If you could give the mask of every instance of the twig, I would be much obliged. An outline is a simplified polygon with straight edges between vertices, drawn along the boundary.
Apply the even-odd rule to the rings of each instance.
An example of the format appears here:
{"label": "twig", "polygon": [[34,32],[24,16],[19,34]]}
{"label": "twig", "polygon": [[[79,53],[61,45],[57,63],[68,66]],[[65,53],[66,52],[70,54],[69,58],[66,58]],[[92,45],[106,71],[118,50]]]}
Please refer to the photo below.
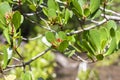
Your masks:
{"label": "twig", "polygon": [[33,16],[42,12],[43,11],[39,11],[39,12],[27,13],[23,13],[24,16]]}
{"label": "twig", "polygon": [[89,26],[91,27],[84,28],[84,30],[82,29],[72,32],[66,34],[69,36],[71,35],[80,33],[86,30],[90,30],[90,29],[94,28],[103,24],[108,20],[104,19],[103,20],[99,22],[95,25]]}
{"label": "twig", "polygon": [[11,58],[19,62],[22,61],[14,57]]}
{"label": "twig", "polygon": [[104,15],[106,15],[106,11],[105,11],[107,4],[107,3],[108,2],[104,1],[103,6],[103,15],[104,13],[103,17],[107,20],[108,20],[106,16]]}
{"label": "twig", "polygon": [[[105,11],[113,14],[117,16],[120,16],[120,13],[118,13],[114,11],[106,9],[105,10]],[[102,10],[105,8],[101,7],[99,8]]]}
{"label": "twig", "polygon": [[81,57],[76,54],[72,54],[75,56],[79,59],[79,61],[85,62],[87,63],[89,62],[85,60]]}
{"label": "twig", "polygon": [[89,21],[93,23],[95,24],[98,24],[98,21],[92,20]]}
{"label": "twig", "polygon": [[16,47],[14,50],[20,58],[21,59],[23,60],[23,56],[21,55],[20,54],[17,50]]}
{"label": "twig", "polygon": [[29,60],[29,61],[25,63],[27,65],[34,61],[46,53],[51,49],[51,47],[49,48],[35,56],[36,57],[31,58],[31,60]]}
{"label": "twig", "polygon": [[[115,16],[105,15],[105,17],[109,20],[113,20],[120,21],[120,17],[119,16]],[[101,16],[104,16],[104,14],[101,14]]]}
{"label": "twig", "polygon": [[[52,48],[50,46],[49,48],[40,53],[29,60],[30,61],[24,62],[24,64],[25,66],[30,64],[30,63],[34,61],[46,53]],[[23,64],[19,64],[15,65],[8,65],[6,69],[9,68],[10,68],[23,67]]]}
{"label": "twig", "polygon": [[15,47],[15,51],[20,58],[22,62],[23,71],[25,72],[25,65],[22,55],[20,55],[20,54]]}
{"label": "twig", "polygon": [[87,59],[89,58],[84,59],[78,55],[76,54],[72,54],[75,56],[80,60],[77,61],[81,61],[87,63],[88,63],[88,64],[97,62],[97,60],[90,60],[92,61],[88,60]]}
{"label": "twig", "polygon": [[24,38],[23,36],[22,40],[28,41],[35,40],[42,37],[42,35],[38,35],[38,36],[31,38]]}
{"label": "twig", "polygon": [[[119,16],[115,16],[105,15],[106,19],[107,18],[107,20],[105,19],[101,20],[103,21],[95,22],[96,24],[86,28],[85,27],[83,31],[82,29],[72,32],[66,34],[69,36],[75,34],[77,34],[83,32],[85,30],[89,30],[99,26],[103,24],[109,20],[113,20],[120,21],[120,17]],[[105,16],[104,15],[105,14],[101,14],[101,16]]]}

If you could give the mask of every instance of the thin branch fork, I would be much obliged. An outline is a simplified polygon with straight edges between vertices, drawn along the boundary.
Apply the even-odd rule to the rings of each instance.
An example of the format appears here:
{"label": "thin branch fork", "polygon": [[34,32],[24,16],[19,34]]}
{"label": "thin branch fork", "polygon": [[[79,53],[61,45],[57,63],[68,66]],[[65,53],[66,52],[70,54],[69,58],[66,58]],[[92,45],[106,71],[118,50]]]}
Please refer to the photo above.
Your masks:
{"label": "thin branch fork", "polygon": [[24,65],[23,64],[13,65],[8,65],[6,69],[10,68],[23,67],[25,65],[25,66],[28,65],[37,59],[42,56],[50,50],[51,50],[51,47],[48,48],[42,52],[31,58],[29,61],[25,62],[24,61]]}

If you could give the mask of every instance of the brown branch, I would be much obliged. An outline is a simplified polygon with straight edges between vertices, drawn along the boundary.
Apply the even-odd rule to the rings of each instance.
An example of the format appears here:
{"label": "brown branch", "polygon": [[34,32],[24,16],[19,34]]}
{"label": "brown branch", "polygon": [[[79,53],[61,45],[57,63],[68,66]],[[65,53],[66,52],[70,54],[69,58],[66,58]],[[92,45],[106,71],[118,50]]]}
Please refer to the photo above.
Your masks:
{"label": "brown branch", "polygon": [[23,56],[17,51],[17,48],[14,49],[14,50],[20,58],[21,59],[23,60]]}

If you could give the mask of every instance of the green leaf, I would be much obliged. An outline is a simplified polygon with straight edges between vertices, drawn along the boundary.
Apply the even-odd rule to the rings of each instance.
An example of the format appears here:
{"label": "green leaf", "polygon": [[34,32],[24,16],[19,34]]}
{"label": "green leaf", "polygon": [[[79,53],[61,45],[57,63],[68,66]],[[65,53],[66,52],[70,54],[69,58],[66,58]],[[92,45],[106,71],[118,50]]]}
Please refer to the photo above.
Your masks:
{"label": "green leaf", "polygon": [[54,9],[56,11],[58,8],[58,4],[54,1],[56,0],[48,0],[47,5],[48,5],[48,9]]}
{"label": "green leaf", "polygon": [[112,27],[114,30],[117,30],[117,25],[115,21],[111,20],[106,23],[106,27],[109,31]]}
{"label": "green leaf", "polygon": [[74,36],[67,36],[67,40],[71,42],[75,42],[76,41]]}
{"label": "green leaf", "polygon": [[3,32],[4,35],[8,43],[11,44],[10,38],[9,31],[6,27]]}
{"label": "green leaf", "polygon": [[82,7],[78,2],[77,0],[72,0],[72,1],[71,5],[74,13],[80,17],[84,16],[83,15],[83,11]]}
{"label": "green leaf", "polygon": [[4,67],[5,69],[12,57],[12,55],[13,51],[12,48],[4,48]]}
{"label": "green leaf", "polygon": [[32,76],[30,72],[31,71],[26,71],[26,72],[21,74],[21,76],[22,80],[32,80]]}
{"label": "green leaf", "polygon": [[43,0],[38,0],[40,5],[41,4],[43,3]]}
{"label": "green leaf", "polygon": [[70,12],[67,8],[65,11],[65,22],[64,22],[66,25],[70,17]]}
{"label": "green leaf", "polygon": [[104,57],[103,54],[99,54],[96,56],[97,60],[103,60]]}
{"label": "green leaf", "polygon": [[119,44],[120,40],[120,32],[119,29],[116,33],[116,40],[117,46]]}
{"label": "green leaf", "polygon": [[100,6],[100,0],[90,0],[90,9],[91,13],[94,13]]}
{"label": "green leaf", "polygon": [[0,15],[2,16],[6,16],[4,15],[8,12],[11,12],[12,10],[8,3],[9,2],[3,2],[1,3],[0,4]]}
{"label": "green leaf", "polygon": [[103,50],[105,47],[109,38],[109,33],[105,27],[103,27],[99,29],[100,39],[101,50]]}
{"label": "green leaf", "polygon": [[95,46],[96,51],[99,52],[100,52],[101,45],[100,44],[100,34],[98,30],[90,30],[89,33],[89,37],[90,35],[89,39],[92,44],[92,46]]}
{"label": "green leaf", "polygon": [[58,32],[58,37],[63,40],[64,40],[68,37],[66,35],[63,31],[59,31],[61,32]]}
{"label": "green leaf", "polygon": [[22,41],[21,30],[21,28],[18,33],[18,44],[17,42],[18,47],[19,47]]}
{"label": "green leaf", "polygon": [[28,6],[30,7],[29,8],[34,11],[36,11],[36,6],[32,4]]}
{"label": "green leaf", "polygon": [[78,0],[78,2],[81,6],[82,7],[86,4],[87,0]]}
{"label": "green leaf", "polygon": [[99,30],[100,37],[101,41],[102,39],[106,39],[105,40],[109,38],[109,32],[105,27],[101,27]]}
{"label": "green leaf", "polygon": [[22,19],[20,12],[18,11],[16,11],[13,16],[12,21],[14,25],[16,30],[20,27],[21,21],[22,20],[21,17]]}
{"label": "green leaf", "polygon": [[90,14],[90,9],[89,8],[85,8],[84,10],[84,14],[87,18]]}
{"label": "green leaf", "polygon": [[6,24],[6,23],[5,16],[4,18],[1,14],[0,16],[0,28],[4,29]]}
{"label": "green leaf", "polygon": [[47,32],[45,35],[48,42],[50,42],[50,43],[55,41],[56,39],[54,33],[50,32]]}
{"label": "green leaf", "polygon": [[5,25],[0,22],[0,31],[5,29]]}
{"label": "green leaf", "polygon": [[45,7],[43,7],[42,10],[45,15],[48,16],[48,9]]}
{"label": "green leaf", "polygon": [[48,17],[51,18],[55,19],[57,17],[56,10],[54,9],[48,9]]}
{"label": "green leaf", "polygon": [[101,51],[104,51],[105,48],[107,43],[107,40],[103,40],[105,39],[101,40]]}
{"label": "green leaf", "polygon": [[58,48],[59,51],[61,52],[65,51],[69,44],[68,45],[68,41],[64,40],[66,41],[61,42],[59,47]]}
{"label": "green leaf", "polygon": [[85,47],[85,51],[86,49],[90,54],[94,55],[95,53],[94,49],[93,48],[88,41],[87,41],[83,39],[82,41],[82,45],[81,45],[84,49]]}
{"label": "green leaf", "polygon": [[6,24],[5,15],[13,10],[11,8],[8,3],[9,2],[3,2],[1,3],[0,4],[0,28],[4,29]]}
{"label": "green leaf", "polygon": [[96,12],[94,12],[94,13],[90,15],[90,18],[95,19],[95,18],[99,18],[102,12],[101,10],[96,10]]}
{"label": "green leaf", "polygon": [[114,37],[113,37],[109,48],[105,54],[103,55],[106,56],[111,55],[117,46],[116,42],[116,38]]}

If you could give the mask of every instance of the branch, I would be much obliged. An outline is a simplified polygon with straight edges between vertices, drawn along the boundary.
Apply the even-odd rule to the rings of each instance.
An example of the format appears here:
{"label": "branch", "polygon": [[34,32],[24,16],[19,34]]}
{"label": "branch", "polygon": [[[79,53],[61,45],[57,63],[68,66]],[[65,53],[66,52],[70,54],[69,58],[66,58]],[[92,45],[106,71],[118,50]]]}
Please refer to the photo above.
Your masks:
{"label": "branch", "polygon": [[[116,12],[111,10],[105,9],[106,12],[109,12],[117,16],[120,16],[120,13],[118,13]],[[102,7],[99,8],[102,10],[104,10],[104,8]]]}
{"label": "branch", "polygon": [[[68,36],[75,34],[77,34],[83,32],[85,30],[89,30],[99,26],[103,24],[109,20],[113,20],[120,21],[120,17],[119,16],[115,16],[105,15],[105,17],[108,19],[102,19],[104,20],[97,22],[96,20],[95,25],[93,25],[89,27],[75,31],[73,32],[67,33]],[[104,15],[105,14],[102,14],[100,15],[104,17]]]}
{"label": "branch", "polygon": [[45,54],[46,53],[52,48],[50,46],[49,48],[35,56],[25,63],[27,65],[34,61]]}
{"label": "branch", "polygon": [[23,36],[22,40],[28,41],[33,40],[35,40],[42,37],[42,35],[38,35],[38,36],[31,38],[24,38]]}
{"label": "branch", "polygon": [[24,16],[33,16],[38,14],[42,12],[43,11],[39,11],[39,12],[27,13],[23,13]]}
{"label": "branch", "polygon": [[95,25],[93,25],[89,27],[75,31],[73,32],[67,33],[68,36],[75,34],[81,33],[82,32],[86,30],[89,30],[96,27],[101,25],[105,23],[106,22],[108,21],[105,19],[103,19],[103,20],[99,22]]}
{"label": "branch", "polygon": [[90,63],[84,59],[76,54],[72,54],[75,56],[79,59],[79,61],[85,62],[86,63]]}
{"label": "branch", "polygon": [[50,46],[49,48],[35,56],[28,61],[23,63],[25,64],[23,65],[24,64],[12,65],[8,65],[6,69],[11,68],[22,67],[28,65],[37,59],[42,56],[46,53],[52,48]]}
{"label": "branch", "polygon": [[[120,21],[120,17],[119,16],[115,16],[105,15],[105,16],[107,19],[108,20],[113,20]],[[104,17],[104,15],[105,14],[102,14],[100,15]]]}

